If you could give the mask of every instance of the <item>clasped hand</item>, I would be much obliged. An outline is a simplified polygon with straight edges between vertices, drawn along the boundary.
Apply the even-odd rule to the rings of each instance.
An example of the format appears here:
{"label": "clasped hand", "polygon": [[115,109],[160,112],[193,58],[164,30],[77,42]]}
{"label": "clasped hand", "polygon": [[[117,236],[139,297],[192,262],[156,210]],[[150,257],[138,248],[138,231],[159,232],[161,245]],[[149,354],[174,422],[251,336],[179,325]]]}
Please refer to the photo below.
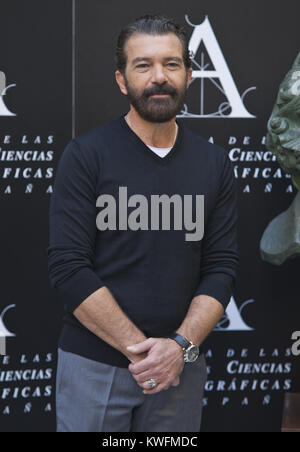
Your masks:
{"label": "clasped hand", "polygon": [[[145,358],[137,362],[131,363],[128,368],[140,387],[144,389],[143,394],[152,394],[157,393],[163,390],[167,390],[171,386],[178,386],[180,382],[179,376],[184,368],[184,361],[182,348],[174,340],[167,338],[148,338],[148,339],[138,344],[128,347],[127,350],[132,354],[138,355],[145,352],[148,352]],[[152,389],[147,381],[151,378],[154,379],[157,384],[155,388]]]}

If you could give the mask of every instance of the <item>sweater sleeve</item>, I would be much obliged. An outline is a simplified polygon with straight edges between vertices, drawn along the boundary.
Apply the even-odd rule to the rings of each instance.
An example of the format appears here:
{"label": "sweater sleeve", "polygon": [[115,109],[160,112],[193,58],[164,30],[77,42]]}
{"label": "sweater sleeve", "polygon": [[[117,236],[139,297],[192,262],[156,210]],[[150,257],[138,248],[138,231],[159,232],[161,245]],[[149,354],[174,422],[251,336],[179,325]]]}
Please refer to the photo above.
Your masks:
{"label": "sweater sleeve", "polygon": [[50,198],[49,215],[49,245],[47,249],[49,278],[51,286],[55,288],[59,300],[63,303],[65,310],[71,313],[91,294],[103,286],[104,282],[93,270],[94,248],[96,229],[96,200],[95,189],[97,174],[96,168],[82,151],[74,138],[67,145],[59,161],[53,191]]}
{"label": "sweater sleeve", "polygon": [[239,252],[237,240],[237,187],[232,164],[226,151],[224,149],[225,159],[215,207],[211,213],[205,228],[202,246],[202,257],[200,275],[200,282],[195,292],[194,296],[201,294],[211,296],[221,303],[225,310],[230,301],[235,286],[237,270],[239,262]]}

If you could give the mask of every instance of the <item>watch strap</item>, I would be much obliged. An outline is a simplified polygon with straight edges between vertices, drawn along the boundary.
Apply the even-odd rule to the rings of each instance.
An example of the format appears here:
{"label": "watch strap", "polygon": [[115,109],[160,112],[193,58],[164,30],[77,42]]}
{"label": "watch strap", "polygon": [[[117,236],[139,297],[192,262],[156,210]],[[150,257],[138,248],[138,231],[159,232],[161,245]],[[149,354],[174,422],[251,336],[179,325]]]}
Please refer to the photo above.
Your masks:
{"label": "watch strap", "polygon": [[[185,352],[192,344],[188,339],[181,335],[177,333],[175,333],[170,336],[169,337],[169,338],[174,340],[182,347]],[[200,345],[199,350],[199,354],[200,356],[203,352],[204,353],[203,345]]]}
{"label": "watch strap", "polygon": [[176,333],[172,335],[168,338],[175,340],[185,351],[192,343],[190,341],[183,336],[179,334]]}

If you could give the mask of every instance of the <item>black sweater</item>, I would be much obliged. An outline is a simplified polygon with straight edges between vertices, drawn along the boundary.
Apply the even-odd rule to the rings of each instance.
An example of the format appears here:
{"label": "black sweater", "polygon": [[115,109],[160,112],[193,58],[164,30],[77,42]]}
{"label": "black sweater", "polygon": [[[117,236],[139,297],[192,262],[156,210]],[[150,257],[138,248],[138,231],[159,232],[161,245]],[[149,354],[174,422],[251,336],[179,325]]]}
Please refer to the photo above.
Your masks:
{"label": "black sweater", "polygon": [[[91,294],[103,286],[109,288],[121,308],[134,323],[148,337],[166,337],[180,326],[194,297],[199,294],[209,295],[217,300],[226,308],[230,300],[235,284],[239,257],[237,241],[237,193],[233,167],[227,153],[223,148],[208,142],[185,127],[177,121],[179,127],[176,141],[170,152],[163,158],[152,152],[132,130],[122,116],[71,140],[66,147],[60,159],[50,200],[49,225],[48,267],[51,286],[56,288],[58,297],[63,304],[65,313],[58,345],[63,349],[97,361],[121,367],[127,367],[130,361],[121,353],[84,327],[73,315],[74,310]],[[159,227],[152,227],[155,216],[151,201],[157,195],[165,195],[171,202],[175,193],[182,201],[182,227],[175,226],[175,221],[180,215],[172,204],[169,213],[170,224],[166,227],[160,218]],[[196,210],[196,197],[200,198],[204,194],[204,237],[200,240],[190,240],[186,237],[194,233],[185,221],[185,211],[192,221],[202,222]],[[110,224],[107,230],[100,226],[99,215],[109,205],[97,203],[98,197],[104,194],[115,200],[115,211],[111,203],[110,220],[116,220],[115,229]],[[148,227],[138,229],[132,225],[140,222],[142,215],[129,216],[142,204],[133,199],[127,204],[132,195],[144,195],[144,214],[148,211]],[[127,196],[127,200],[119,200],[120,186]],[[193,199],[189,205],[186,198]],[[119,213],[120,204],[124,212]]]}

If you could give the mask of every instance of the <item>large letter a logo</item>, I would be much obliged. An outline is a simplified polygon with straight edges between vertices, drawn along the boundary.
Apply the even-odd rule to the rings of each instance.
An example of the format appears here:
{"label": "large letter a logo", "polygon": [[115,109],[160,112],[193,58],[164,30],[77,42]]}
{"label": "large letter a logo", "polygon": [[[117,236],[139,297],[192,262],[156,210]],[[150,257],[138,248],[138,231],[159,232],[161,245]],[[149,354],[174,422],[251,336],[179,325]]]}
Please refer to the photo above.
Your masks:
{"label": "large letter a logo", "polygon": [[[200,114],[194,114],[188,111],[187,105],[178,117],[184,118],[215,118],[219,117],[226,118],[255,118],[255,116],[248,112],[243,102],[245,95],[250,91],[256,89],[256,87],[249,88],[240,96],[237,88],[223,54],[207,16],[201,25],[195,25],[190,22],[186,15],[186,20],[194,29],[189,42],[189,48],[194,68],[191,83],[200,78],[200,93],[199,97],[200,103]],[[205,102],[204,93],[204,79],[209,79],[214,86],[228,99],[220,104],[216,112],[207,114],[204,113],[204,106]],[[201,54],[201,61],[196,61],[196,54],[202,42],[214,68],[214,70],[205,69],[210,65],[204,62],[204,54]]]}

